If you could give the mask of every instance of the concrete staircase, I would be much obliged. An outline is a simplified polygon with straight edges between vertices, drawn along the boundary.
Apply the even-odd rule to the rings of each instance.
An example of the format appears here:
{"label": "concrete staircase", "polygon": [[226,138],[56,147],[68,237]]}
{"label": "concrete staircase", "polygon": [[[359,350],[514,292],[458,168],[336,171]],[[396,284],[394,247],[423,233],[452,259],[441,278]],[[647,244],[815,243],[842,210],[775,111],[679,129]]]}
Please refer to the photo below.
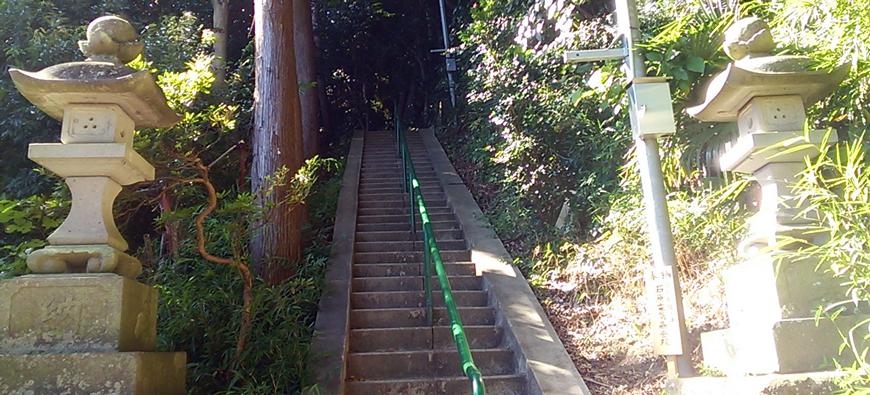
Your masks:
{"label": "concrete staircase", "polygon": [[[422,234],[418,215],[415,221],[416,232],[411,229],[408,200],[402,184],[402,167],[397,152],[394,132],[369,132],[365,134],[359,178],[357,216],[351,279],[348,352],[346,360],[346,394],[470,394],[470,381],[463,375],[436,277],[432,278],[434,307],[432,328],[426,324],[422,269]],[[463,232],[448,202],[419,134],[408,134],[408,144],[433,227],[476,364],[482,371],[488,394],[526,394],[527,378],[518,368],[516,355],[504,339],[504,329],[497,323],[496,312],[484,287],[482,277],[478,276]]]}
{"label": "concrete staircase", "polygon": [[[422,272],[422,233],[418,215],[412,231],[407,194],[402,185],[403,174],[393,132],[356,132],[350,143],[338,204],[329,265],[325,278],[308,365],[311,384],[306,386],[304,395],[394,395],[471,394],[471,382],[462,373],[438,282],[433,272],[433,325],[427,325]],[[589,391],[530,287],[494,232],[431,130],[408,131],[407,141],[453,293],[476,365],[482,372],[488,395],[590,395]]]}

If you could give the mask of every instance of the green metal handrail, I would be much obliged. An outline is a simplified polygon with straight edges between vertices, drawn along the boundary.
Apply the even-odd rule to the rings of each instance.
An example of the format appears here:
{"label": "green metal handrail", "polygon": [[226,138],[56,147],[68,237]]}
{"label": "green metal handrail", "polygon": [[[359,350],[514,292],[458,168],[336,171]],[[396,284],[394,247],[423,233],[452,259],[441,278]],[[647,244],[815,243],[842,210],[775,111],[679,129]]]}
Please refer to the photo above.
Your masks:
{"label": "green metal handrail", "polygon": [[421,189],[405,139],[405,132],[397,114],[396,123],[397,146],[402,159],[404,182],[408,192],[410,212],[410,224],[412,233],[416,233],[416,228],[414,211],[415,207],[420,215],[423,234],[423,279],[426,302],[426,320],[428,325],[433,326],[433,312],[431,278],[431,267],[434,266],[437,275],[445,305],[451,322],[451,332],[459,354],[462,372],[472,381],[472,394],[477,395],[485,395],[485,388],[481,372],[475,364],[465,332],[453,296],[447,275],[435,238]]}

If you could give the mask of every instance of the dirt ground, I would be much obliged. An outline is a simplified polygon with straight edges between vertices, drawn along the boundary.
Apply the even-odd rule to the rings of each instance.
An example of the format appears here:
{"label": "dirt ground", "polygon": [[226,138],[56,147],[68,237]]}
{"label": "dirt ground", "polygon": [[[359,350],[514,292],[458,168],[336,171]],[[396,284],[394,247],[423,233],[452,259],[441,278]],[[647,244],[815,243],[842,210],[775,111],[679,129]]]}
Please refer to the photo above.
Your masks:
{"label": "dirt ground", "polygon": [[[564,274],[554,276],[534,288],[548,316],[593,395],[632,395],[663,394],[666,382],[666,367],[664,358],[653,353],[653,345],[647,333],[648,322],[643,313],[645,300],[641,297],[619,297],[600,303],[588,298],[578,297],[576,278]],[[700,332],[728,325],[724,320],[724,305],[720,301],[721,284],[708,277],[695,279],[684,284],[684,304],[690,329],[689,340],[694,362],[697,366],[701,358],[699,343]]]}

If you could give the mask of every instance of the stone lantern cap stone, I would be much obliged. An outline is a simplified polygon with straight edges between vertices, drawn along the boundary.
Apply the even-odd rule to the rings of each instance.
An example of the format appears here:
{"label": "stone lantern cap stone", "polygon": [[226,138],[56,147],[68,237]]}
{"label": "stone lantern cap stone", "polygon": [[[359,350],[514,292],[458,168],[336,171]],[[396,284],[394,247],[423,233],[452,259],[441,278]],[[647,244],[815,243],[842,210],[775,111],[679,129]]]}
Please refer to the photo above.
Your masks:
{"label": "stone lantern cap stone", "polygon": [[703,102],[686,110],[690,115],[706,122],[732,122],[737,120],[739,113],[753,97],[800,95],[805,107],[809,106],[829,95],[846,76],[848,71],[848,65],[843,65],[831,71],[813,70],[813,60],[804,56],[773,56],[769,54],[774,48],[774,44],[767,24],[754,16],[737,22],[726,31],[724,47],[727,54],[734,60],[726,69],[711,80],[707,88]]}
{"label": "stone lantern cap stone", "polygon": [[121,107],[138,127],[170,127],[179,121],[180,117],[168,107],[164,94],[148,71],[133,69],[124,65],[141,54],[143,47],[138,41],[138,34],[128,22],[120,18],[110,16],[96,19],[88,26],[87,39],[78,43],[82,51],[88,57],[87,61],[64,63],[49,67],[37,72],[31,72],[10,68],[10,75],[18,90],[32,103],[55,119],[63,120],[64,108],[78,104],[115,104]]}

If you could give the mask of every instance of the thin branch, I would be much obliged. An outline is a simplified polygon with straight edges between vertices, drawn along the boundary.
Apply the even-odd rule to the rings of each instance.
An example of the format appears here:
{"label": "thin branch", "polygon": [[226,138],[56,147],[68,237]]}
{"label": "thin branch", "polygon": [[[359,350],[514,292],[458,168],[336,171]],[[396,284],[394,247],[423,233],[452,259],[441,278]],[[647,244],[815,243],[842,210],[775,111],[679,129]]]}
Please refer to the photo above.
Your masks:
{"label": "thin branch", "polygon": [[252,293],[253,277],[248,266],[245,262],[213,255],[206,249],[205,220],[217,208],[217,193],[209,178],[209,168],[203,164],[199,158],[195,158],[193,162],[200,174],[200,178],[188,180],[192,183],[197,183],[203,186],[208,194],[208,204],[197,216],[195,220],[197,235],[197,249],[200,255],[207,261],[236,268],[239,272],[244,282],[242,320],[237,340],[235,358],[236,367],[241,361],[241,355],[244,350],[252,325],[252,311],[253,297]]}

